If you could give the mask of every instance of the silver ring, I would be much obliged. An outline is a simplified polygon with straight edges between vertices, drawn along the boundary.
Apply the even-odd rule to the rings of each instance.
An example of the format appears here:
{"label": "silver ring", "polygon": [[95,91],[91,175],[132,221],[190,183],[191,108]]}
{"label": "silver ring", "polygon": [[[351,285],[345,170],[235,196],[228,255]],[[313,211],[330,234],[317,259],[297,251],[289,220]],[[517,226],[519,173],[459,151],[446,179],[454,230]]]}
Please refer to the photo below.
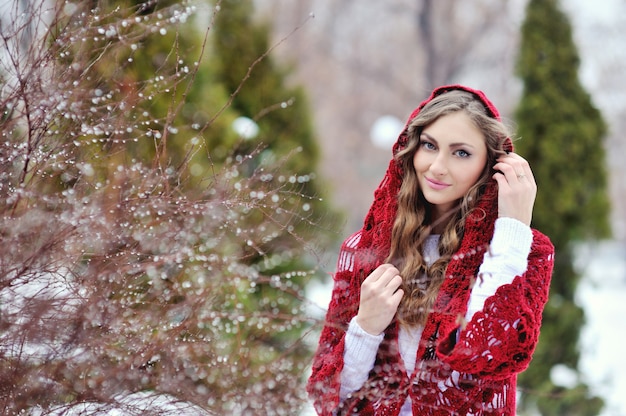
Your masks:
{"label": "silver ring", "polygon": [[519,174],[521,175],[517,175],[517,178],[520,179],[525,177],[527,175],[523,174]]}

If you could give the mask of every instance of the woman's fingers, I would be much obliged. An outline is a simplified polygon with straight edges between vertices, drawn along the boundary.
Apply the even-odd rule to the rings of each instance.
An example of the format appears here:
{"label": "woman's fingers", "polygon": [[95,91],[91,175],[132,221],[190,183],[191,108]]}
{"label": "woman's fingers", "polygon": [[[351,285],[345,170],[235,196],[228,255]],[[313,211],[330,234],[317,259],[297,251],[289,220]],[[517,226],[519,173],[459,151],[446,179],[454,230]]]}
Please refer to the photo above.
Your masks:
{"label": "woman's fingers", "polygon": [[532,212],[536,196],[537,188],[533,174],[527,161],[516,153],[511,153],[499,158],[494,168],[497,172],[493,176],[498,183],[498,208],[500,217],[509,217],[517,219],[528,225],[529,225],[532,218]]}
{"label": "woman's fingers", "polygon": [[393,265],[389,264],[383,264],[378,267],[367,277],[365,281],[369,281],[371,283],[375,282],[379,280],[389,273],[394,273],[398,274],[397,269]]}
{"label": "woman's fingers", "polygon": [[376,269],[363,283],[363,285],[371,289],[374,294],[387,295],[392,294],[399,288],[402,283],[402,279],[399,274],[399,271],[392,264],[383,264]]}
{"label": "woman's fingers", "polygon": [[530,183],[534,183],[534,176],[527,161],[520,156],[514,153],[510,153],[499,158],[494,168],[502,172],[509,183],[514,183],[526,180]]}

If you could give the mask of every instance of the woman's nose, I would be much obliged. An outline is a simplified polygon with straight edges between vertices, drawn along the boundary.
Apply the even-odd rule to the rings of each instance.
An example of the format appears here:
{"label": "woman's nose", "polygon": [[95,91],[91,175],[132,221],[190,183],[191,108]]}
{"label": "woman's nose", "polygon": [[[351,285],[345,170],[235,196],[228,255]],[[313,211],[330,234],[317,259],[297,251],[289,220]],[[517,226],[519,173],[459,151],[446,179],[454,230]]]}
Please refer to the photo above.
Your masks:
{"label": "woman's nose", "polygon": [[447,172],[447,162],[446,158],[444,154],[440,152],[433,160],[430,166],[430,170],[434,175],[441,176],[445,175]]}

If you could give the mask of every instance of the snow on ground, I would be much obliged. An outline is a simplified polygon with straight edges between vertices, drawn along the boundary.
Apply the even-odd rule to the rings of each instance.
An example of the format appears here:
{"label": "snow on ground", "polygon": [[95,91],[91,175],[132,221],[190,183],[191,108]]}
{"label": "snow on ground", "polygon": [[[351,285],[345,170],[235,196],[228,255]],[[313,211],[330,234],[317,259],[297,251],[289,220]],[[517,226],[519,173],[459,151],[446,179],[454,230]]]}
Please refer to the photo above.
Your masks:
{"label": "snow on ground", "polygon": [[582,353],[580,368],[587,381],[606,402],[606,406],[601,416],[626,416],[626,359],[623,354],[624,324],[626,317],[626,243],[604,242],[591,246],[587,245],[579,248],[577,257],[584,277],[578,288],[576,300],[584,308],[587,322],[581,336],[581,345]]}

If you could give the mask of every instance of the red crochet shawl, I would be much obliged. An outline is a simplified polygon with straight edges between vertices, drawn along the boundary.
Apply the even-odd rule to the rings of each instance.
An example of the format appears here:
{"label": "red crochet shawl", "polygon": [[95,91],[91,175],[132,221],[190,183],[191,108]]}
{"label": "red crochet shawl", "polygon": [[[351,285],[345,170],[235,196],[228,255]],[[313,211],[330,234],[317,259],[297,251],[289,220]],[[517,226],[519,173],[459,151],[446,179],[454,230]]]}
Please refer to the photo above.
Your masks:
{"label": "red crochet shawl", "polygon": [[[391,232],[397,210],[397,196],[402,180],[402,171],[392,158],[384,178],[375,192],[375,199],[365,219],[363,228],[344,242],[340,258],[348,256],[355,262],[350,269],[341,268],[334,276],[334,289],[307,386],[308,391],[319,414],[397,415],[407,396],[411,397],[414,415],[515,415],[516,375],[527,368],[538,339],[543,308],[547,300],[553,265],[554,247],[546,236],[534,230],[527,271],[514,279],[512,283],[501,286],[495,295],[488,298],[482,311],[477,312],[466,326],[460,327],[460,319],[466,314],[471,288],[492,237],[497,213],[497,183],[491,179],[478,204],[477,215],[468,217],[459,250],[450,261],[438,297],[425,325],[416,358],[416,370],[411,377],[407,375],[398,348],[399,325],[395,321],[386,329],[384,339],[379,348],[375,364],[364,387],[339,403],[340,376],[343,366],[344,341],[348,323],[357,314],[361,283],[377,266],[383,263],[389,252]],[[482,92],[458,85],[437,88],[409,117],[410,122],[428,101],[437,95],[452,89],[461,89],[472,93],[481,100],[490,116],[500,120],[498,111]],[[394,155],[408,143],[406,127],[393,148]],[[507,139],[506,146],[512,151],[512,143]]]}

